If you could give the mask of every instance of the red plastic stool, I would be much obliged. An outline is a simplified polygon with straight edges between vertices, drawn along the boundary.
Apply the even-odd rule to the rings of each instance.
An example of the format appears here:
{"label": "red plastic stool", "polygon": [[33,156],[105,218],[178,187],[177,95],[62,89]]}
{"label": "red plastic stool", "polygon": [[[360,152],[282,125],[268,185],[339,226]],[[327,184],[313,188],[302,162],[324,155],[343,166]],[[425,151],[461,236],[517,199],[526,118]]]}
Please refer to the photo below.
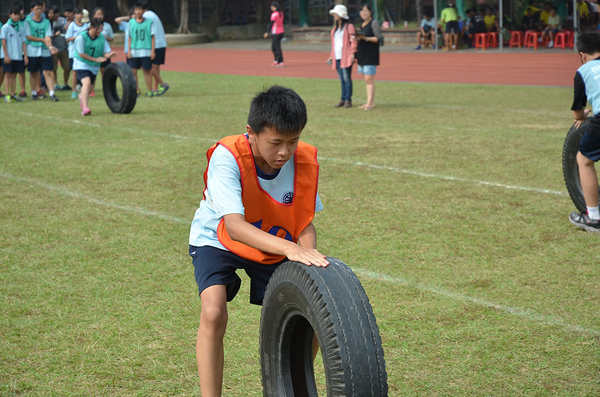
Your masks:
{"label": "red plastic stool", "polygon": [[568,31],[569,33],[569,40],[567,40],[568,45],[570,48],[574,48],[575,46],[575,32],[573,31]]}
{"label": "red plastic stool", "polygon": [[561,48],[564,50],[566,45],[566,36],[564,32],[560,32],[556,34],[555,33],[554,42],[554,49]]}
{"label": "red plastic stool", "polygon": [[522,38],[522,36],[521,31],[511,31],[511,38],[509,42],[509,48],[516,47],[521,48]]}
{"label": "red plastic stool", "polygon": [[495,48],[499,47],[498,46],[498,33],[496,32],[492,32],[488,33],[488,47]]}
{"label": "red plastic stool", "polygon": [[482,48],[483,50],[487,49],[488,45],[487,33],[479,33],[475,34],[475,49]]}
{"label": "red plastic stool", "polygon": [[528,32],[526,41],[525,46],[527,48],[531,48],[533,47],[536,51],[538,47],[538,36],[540,36],[540,32],[530,31],[532,32]]}

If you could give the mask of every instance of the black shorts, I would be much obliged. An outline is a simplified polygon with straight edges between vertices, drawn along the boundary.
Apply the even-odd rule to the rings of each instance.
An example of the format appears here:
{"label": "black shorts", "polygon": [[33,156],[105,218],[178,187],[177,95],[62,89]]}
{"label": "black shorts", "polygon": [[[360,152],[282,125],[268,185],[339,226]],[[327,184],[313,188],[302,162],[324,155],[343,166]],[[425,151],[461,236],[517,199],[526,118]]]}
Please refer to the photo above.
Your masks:
{"label": "black shorts", "polygon": [[14,74],[24,73],[25,69],[24,61],[23,60],[19,61],[15,60],[12,60],[10,64],[6,64],[3,60],[3,63],[2,68],[5,73],[16,73]]}
{"label": "black shorts", "polygon": [[31,73],[42,71],[52,71],[54,68],[54,63],[51,56],[49,57],[30,57],[29,62],[27,66],[27,70]]}
{"label": "black shorts", "polygon": [[131,61],[133,59],[131,59],[126,56],[126,61],[127,65],[128,65],[133,69]]}
{"label": "black shorts", "polygon": [[228,251],[210,246],[206,246],[198,247],[190,245],[189,249],[189,253],[193,260],[193,264],[195,269],[195,277],[199,290],[200,295],[204,289],[214,285],[225,285],[227,292],[227,301],[231,301],[236,296],[241,284],[241,279],[237,276],[236,271],[243,268],[251,280],[250,295],[250,303],[254,304],[261,305],[263,300],[267,285],[273,273],[279,265],[287,261],[287,259],[275,264],[267,265],[254,262],[244,259]]}
{"label": "black shorts", "polygon": [[111,60],[110,58],[108,59],[104,62],[102,62],[100,66],[101,68],[105,68],[109,65],[111,64]]}
{"label": "black shorts", "polygon": [[592,132],[587,130],[583,136],[580,142],[579,150],[585,157],[597,163],[600,159],[600,133]]}
{"label": "black shorts", "polygon": [[69,58],[69,62],[70,70],[73,71],[74,69],[73,70],[74,64],[74,58]]}
{"label": "black shorts", "polygon": [[84,78],[89,77],[92,85],[95,84],[96,78],[97,75],[93,74],[91,71],[87,70],[76,70],[77,79],[78,81],[82,81]]}
{"label": "black shorts", "polygon": [[129,63],[132,69],[138,69],[151,70],[152,68],[152,62],[150,57],[146,57],[138,58],[132,57],[133,58],[129,59]]}
{"label": "black shorts", "polygon": [[156,48],[155,51],[155,57],[152,61],[153,66],[154,65],[161,65],[165,64],[166,51],[166,47],[164,48]]}
{"label": "black shorts", "polygon": [[446,33],[456,34],[460,33],[459,25],[458,21],[451,21],[446,23]]}

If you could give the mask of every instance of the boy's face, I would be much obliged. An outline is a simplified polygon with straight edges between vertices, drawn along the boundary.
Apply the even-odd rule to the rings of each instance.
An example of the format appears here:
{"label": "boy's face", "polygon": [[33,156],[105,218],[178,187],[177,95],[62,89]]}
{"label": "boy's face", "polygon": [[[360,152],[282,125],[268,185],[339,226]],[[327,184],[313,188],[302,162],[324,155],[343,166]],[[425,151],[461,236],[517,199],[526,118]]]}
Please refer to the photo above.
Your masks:
{"label": "boy's face", "polygon": [[54,12],[53,10],[49,10],[47,16],[49,20],[53,21],[55,16]]}
{"label": "boy's face", "polygon": [[10,14],[10,17],[12,21],[16,23],[17,22],[20,20],[21,16],[21,14],[19,13],[12,13],[14,14]]}
{"label": "boy's face", "polygon": [[75,19],[78,24],[82,24],[81,23],[83,17],[83,13],[75,13],[74,15]]}
{"label": "boy's face", "polygon": [[266,127],[260,134],[256,134],[247,124],[247,131],[249,135],[249,139],[255,161],[258,167],[267,174],[271,174],[282,168],[290,159],[294,153],[298,145],[301,132],[293,135],[277,133],[274,129]]}
{"label": "boy's face", "polygon": [[136,7],[134,10],[134,12],[136,19],[142,19],[143,17],[144,10],[140,7]]}
{"label": "boy's face", "polygon": [[41,6],[35,6],[32,10],[36,19],[39,19],[41,17],[42,11],[43,10]]}

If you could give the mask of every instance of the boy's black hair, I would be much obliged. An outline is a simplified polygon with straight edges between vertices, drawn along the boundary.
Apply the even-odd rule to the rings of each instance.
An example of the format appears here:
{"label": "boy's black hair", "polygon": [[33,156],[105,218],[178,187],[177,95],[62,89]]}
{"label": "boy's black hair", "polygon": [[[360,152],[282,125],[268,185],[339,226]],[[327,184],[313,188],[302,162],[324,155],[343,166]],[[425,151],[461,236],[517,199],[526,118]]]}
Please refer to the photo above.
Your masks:
{"label": "boy's black hair", "polygon": [[149,5],[148,1],[142,0],[141,0],[136,3],[135,7],[140,7],[145,10],[147,10],[149,9]]}
{"label": "boy's black hair", "polygon": [[103,21],[99,18],[93,18],[90,22],[90,28],[97,28],[103,26]]}
{"label": "boy's black hair", "polygon": [[42,7],[43,5],[41,1],[37,0],[33,0],[30,4],[30,8],[32,9],[36,7],[37,6],[38,6]]}
{"label": "boy's black hair", "polygon": [[12,2],[11,9],[14,7],[19,7],[19,10],[23,10],[24,8],[23,9],[23,4],[19,2],[14,2],[13,4]]}
{"label": "boy's black hair", "polygon": [[277,85],[273,86],[258,93],[253,99],[251,103],[248,119],[248,124],[256,134],[260,134],[265,128],[272,128],[278,133],[285,135],[292,135],[301,132],[304,128],[307,122],[307,112],[305,103],[297,93],[292,89]]}
{"label": "boy's black hair", "polygon": [[10,8],[8,13],[9,15],[16,14],[20,14],[21,10],[21,9],[20,5],[13,4]]}
{"label": "boy's black hair", "polygon": [[74,15],[77,14],[83,14],[83,9],[78,7],[76,7],[73,9],[73,13]]}
{"label": "boy's black hair", "polygon": [[580,35],[577,40],[577,51],[581,53],[588,54],[593,54],[600,53],[600,33],[595,31],[591,32],[587,32]]}

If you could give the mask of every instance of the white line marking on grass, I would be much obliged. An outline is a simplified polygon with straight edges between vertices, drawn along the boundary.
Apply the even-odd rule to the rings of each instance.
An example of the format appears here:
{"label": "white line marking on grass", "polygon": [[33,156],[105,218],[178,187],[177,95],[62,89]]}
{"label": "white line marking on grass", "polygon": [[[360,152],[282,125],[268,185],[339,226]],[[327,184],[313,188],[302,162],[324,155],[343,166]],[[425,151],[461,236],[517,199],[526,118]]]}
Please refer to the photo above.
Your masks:
{"label": "white line marking on grass", "polygon": [[[480,299],[430,286],[424,284],[412,282],[402,278],[394,277],[358,268],[353,269],[358,274],[374,280],[380,280],[389,283],[416,289],[420,291],[427,292],[463,302],[468,302],[491,309],[498,310],[511,315],[547,325],[557,326],[567,330],[582,334],[589,334],[600,338],[600,330],[570,324],[559,318],[540,314],[528,309],[518,308],[502,305]],[[0,177],[11,181],[20,182],[44,188],[58,193],[67,196],[84,200],[94,204],[113,208],[145,216],[149,216],[176,223],[183,224],[190,224],[192,220],[184,219],[164,214],[154,211],[150,211],[139,208],[114,203],[83,194],[58,186],[42,182],[27,178],[20,177],[4,173],[0,173]]]}
{"label": "white line marking on grass", "polygon": [[40,187],[71,197],[82,199],[91,203],[135,213],[146,216],[150,216],[173,222],[184,224],[188,224],[192,221],[185,219],[179,218],[159,213],[154,211],[150,211],[135,207],[122,205],[96,198],[95,197],[72,191],[62,187],[46,183],[27,178],[18,177],[10,174],[0,173],[0,177],[9,180],[17,182],[21,182]]}
{"label": "white line marking on grass", "polygon": [[[475,180],[467,178],[428,173],[417,171],[402,169],[395,167],[384,166],[366,163],[327,157],[319,157],[319,160],[328,161],[380,170],[384,170],[416,176],[439,179],[443,180],[468,183],[501,188],[562,196],[566,196],[566,192],[556,191],[545,189],[503,184],[494,182]],[[23,115],[41,117],[54,120],[72,122],[77,124],[100,128],[112,128],[136,134],[150,135],[178,139],[194,140],[203,142],[216,143],[218,139],[209,138],[194,136],[184,136],[175,134],[143,131],[118,125],[112,125],[106,126],[93,123],[85,122],[75,119],[55,117],[56,116],[37,115],[32,113],[22,112],[15,112]]]}
{"label": "white line marking on grass", "polygon": [[367,163],[324,157],[319,157],[319,160],[335,162],[360,167],[364,167],[373,169],[384,170],[411,175],[452,181],[469,183],[515,190],[527,191],[531,192],[563,196],[567,195],[564,192],[545,189],[503,184],[494,182],[483,181],[466,178],[458,177],[427,173],[393,167],[377,165]]}
{"label": "white line marking on grass", "polygon": [[427,292],[463,302],[468,302],[491,309],[501,311],[514,316],[547,325],[560,327],[567,330],[582,334],[588,334],[596,337],[600,337],[600,330],[592,328],[588,328],[575,325],[566,322],[560,318],[546,315],[540,314],[528,309],[514,307],[498,304],[477,298],[449,291],[439,288],[423,284],[410,281],[403,278],[394,277],[358,268],[352,268],[355,272],[368,278],[375,280],[380,280],[388,283],[419,290],[417,291]]}

